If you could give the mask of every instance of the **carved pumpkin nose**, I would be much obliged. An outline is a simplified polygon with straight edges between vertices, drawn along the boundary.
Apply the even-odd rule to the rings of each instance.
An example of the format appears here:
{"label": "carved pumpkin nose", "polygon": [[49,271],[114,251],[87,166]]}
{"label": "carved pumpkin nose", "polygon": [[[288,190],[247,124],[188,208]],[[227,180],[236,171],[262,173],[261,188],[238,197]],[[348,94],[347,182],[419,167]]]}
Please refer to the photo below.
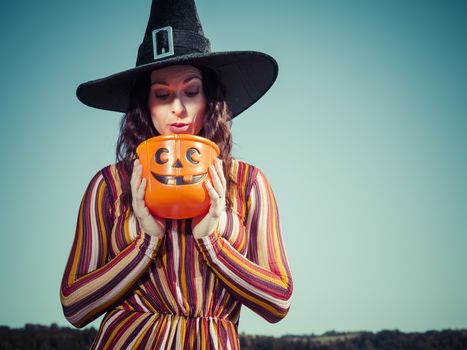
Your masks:
{"label": "carved pumpkin nose", "polygon": [[183,166],[180,160],[177,157],[177,160],[175,162],[172,166],[172,168],[183,168]]}

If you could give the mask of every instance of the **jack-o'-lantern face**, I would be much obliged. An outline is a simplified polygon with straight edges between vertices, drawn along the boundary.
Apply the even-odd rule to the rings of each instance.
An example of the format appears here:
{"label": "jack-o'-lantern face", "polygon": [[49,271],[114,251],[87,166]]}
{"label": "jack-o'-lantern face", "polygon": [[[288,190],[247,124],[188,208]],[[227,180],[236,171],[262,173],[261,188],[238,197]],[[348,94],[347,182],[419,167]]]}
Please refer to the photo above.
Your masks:
{"label": "jack-o'-lantern face", "polygon": [[183,218],[194,217],[206,212],[209,208],[210,200],[204,185],[205,180],[209,177],[208,172],[209,166],[213,164],[219,153],[218,147],[211,141],[198,136],[185,134],[171,134],[158,136],[145,141],[137,147],[137,152],[143,167],[142,176],[147,179],[145,198],[146,205],[152,214],[162,217],[171,218]]}
{"label": "jack-o'-lantern face", "polygon": [[184,148],[182,144],[179,151],[172,149],[172,153],[168,147],[161,147],[156,150],[154,156],[154,160],[155,164],[151,167],[151,173],[154,178],[161,183],[167,185],[187,185],[197,183],[203,180],[206,176],[207,172],[209,157],[203,157],[201,152],[210,154],[211,148],[204,144],[199,144],[194,147],[186,144]]}

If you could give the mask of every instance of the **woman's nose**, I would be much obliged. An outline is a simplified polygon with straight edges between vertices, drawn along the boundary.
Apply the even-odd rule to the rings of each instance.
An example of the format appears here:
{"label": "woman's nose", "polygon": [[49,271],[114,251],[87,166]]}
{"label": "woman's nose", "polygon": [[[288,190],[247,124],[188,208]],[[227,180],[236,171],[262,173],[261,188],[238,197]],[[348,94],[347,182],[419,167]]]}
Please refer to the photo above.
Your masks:
{"label": "woman's nose", "polygon": [[180,118],[183,118],[187,116],[187,112],[184,104],[181,98],[177,96],[177,97],[174,98],[172,105],[172,114],[173,114]]}

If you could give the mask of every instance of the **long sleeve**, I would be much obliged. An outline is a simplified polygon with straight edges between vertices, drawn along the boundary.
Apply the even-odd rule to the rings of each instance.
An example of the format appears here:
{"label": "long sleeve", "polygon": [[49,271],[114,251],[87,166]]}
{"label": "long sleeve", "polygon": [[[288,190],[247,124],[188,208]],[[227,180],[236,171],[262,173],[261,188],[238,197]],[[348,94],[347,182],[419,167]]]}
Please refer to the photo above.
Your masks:
{"label": "long sleeve", "polygon": [[245,257],[241,254],[221,235],[216,231],[209,235],[196,240],[198,248],[207,264],[230,292],[234,296],[242,303],[270,322],[277,322],[283,318],[289,310],[293,286],[292,279],[283,243],[277,206],[272,190],[266,178],[259,170],[251,188],[247,206],[246,223],[247,236],[249,240],[248,252]]}
{"label": "long sleeve", "polygon": [[60,297],[65,317],[76,327],[82,327],[91,322],[124,296],[147,269],[155,257],[162,240],[142,232],[138,233],[135,240],[113,258],[109,260],[109,243],[112,226],[110,209],[111,207],[110,192],[101,170],[91,180],[86,190],[80,205],[74,241],[65,269],[60,288]]}

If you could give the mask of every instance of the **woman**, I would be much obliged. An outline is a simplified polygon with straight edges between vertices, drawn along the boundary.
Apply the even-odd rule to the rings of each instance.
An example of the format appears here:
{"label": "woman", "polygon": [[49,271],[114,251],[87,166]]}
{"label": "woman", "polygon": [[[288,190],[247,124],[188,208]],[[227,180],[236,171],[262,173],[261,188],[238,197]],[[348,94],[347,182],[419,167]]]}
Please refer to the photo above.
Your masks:
{"label": "woman", "polygon": [[[217,55],[208,52],[189,54],[183,52],[173,57],[141,65],[118,76],[120,85],[113,92],[122,91],[121,84],[132,80],[117,148],[117,162],[102,169],[92,178],[81,203],[75,237],[61,286],[61,299],[65,315],[74,326],[82,327],[106,312],[92,349],[163,348],[198,349],[239,349],[237,328],[242,303],[270,322],[277,322],[288,313],[292,291],[292,282],[281,234],[276,204],[268,181],[259,169],[231,158],[230,119],[252,104],[272,85],[275,75],[252,92],[245,99],[231,98],[239,95],[236,77],[220,68],[231,62],[236,70],[260,61],[267,65],[272,61],[269,57],[258,59],[258,53]],[[136,145],[157,134],[186,133],[203,136],[218,144],[221,150],[220,159],[209,169],[212,181],[205,184],[212,203],[206,216],[183,220],[174,220],[152,217],[143,200],[146,183],[141,177],[141,166],[135,155]],[[103,83],[100,79],[78,88],[78,97],[87,104],[101,108],[120,110],[121,99],[110,99],[92,89]],[[175,9],[158,7],[161,2],[155,1],[152,6],[149,27],[161,28],[156,16],[162,12],[165,23]],[[180,43],[186,33],[173,37],[175,49],[186,46],[187,42]],[[183,2],[183,9],[191,8],[195,11],[194,4]],[[144,39],[137,58],[144,57]],[[196,12],[189,17],[197,21]],[[168,22],[177,29],[176,21]],[[116,80],[112,75],[106,82]]]}

